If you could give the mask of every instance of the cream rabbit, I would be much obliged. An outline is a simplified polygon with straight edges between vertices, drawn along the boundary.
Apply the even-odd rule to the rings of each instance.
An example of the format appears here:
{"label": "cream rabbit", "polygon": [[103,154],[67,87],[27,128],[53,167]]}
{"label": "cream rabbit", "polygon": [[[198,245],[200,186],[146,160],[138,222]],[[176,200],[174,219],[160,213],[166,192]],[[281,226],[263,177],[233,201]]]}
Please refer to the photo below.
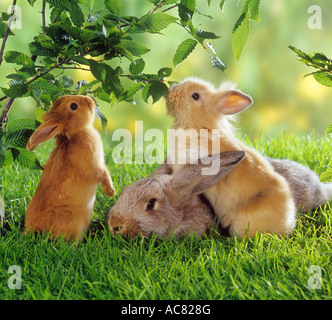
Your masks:
{"label": "cream rabbit", "polygon": [[[160,237],[165,238],[169,236],[175,236],[179,237],[194,234],[201,237],[217,224],[213,209],[202,195],[203,192],[219,181],[226,178],[229,173],[241,162],[245,154],[243,151],[234,151],[212,155],[220,161],[212,163],[211,167],[215,166],[216,173],[212,175],[202,175],[202,168],[209,166],[200,162],[197,164],[190,164],[186,165],[172,176],[167,165],[160,166],[153,174],[146,178],[138,180],[132,185],[125,187],[122,191],[117,201],[110,211],[108,217],[111,233],[132,237],[138,235],[149,237],[154,233]],[[218,231],[222,232],[221,227]]]}
{"label": "cream rabbit", "polygon": [[113,185],[108,171],[104,163],[103,145],[99,134],[92,125],[95,117],[95,103],[91,98],[84,96],[65,96],[56,100],[50,110],[43,117],[44,123],[40,125],[30,138],[27,147],[30,151],[35,149],[39,144],[54,137],[56,138],[56,145],[51,154],[49,159],[45,165],[38,187],[27,208],[25,223],[26,230],[32,232],[51,231],[53,236],[63,235],[66,239],[70,238],[74,240],[82,238],[89,225],[94,203],[97,184],[101,183],[104,194],[111,197],[114,193]]}
{"label": "cream rabbit", "polygon": [[[210,132],[207,139],[199,138],[199,146],[211,155],[214,149],[220,152],[239,150],[246,150],[246,157],[237,168],[228,175],[226,179],[222,179],[218,183],[207,190],[204,194],[211,203],[222,225],[230,228],[231,233],[243,237],[246,233],[250,236],[263,232],[271,232],[279,235],[291,233],[296,223],[296,208],[287,181],[280,175],[275,172],[271,164],[255,150],[247,146],[234,137],[232,130],[227,118],[230,115],[237,114],[250,106],[253,102],[250,97],[235,89],[234,85],[226,83],[216,90],[210,83],[198,79],[190,78],[181,83],[172,86],[166,98],[168,114],[174,117],[174,129],[195,130],[200,138],[200,129],[206,129]],[[193,154],[187,141],[185,145],[178,145],[177,150],[185,150]],[[172,165],[175,172],[183,165],[176,164]],[[171,154],[168,159],[176,160],[178,155]],[[212,129],[219,129],[217,133],[212,134]]]}

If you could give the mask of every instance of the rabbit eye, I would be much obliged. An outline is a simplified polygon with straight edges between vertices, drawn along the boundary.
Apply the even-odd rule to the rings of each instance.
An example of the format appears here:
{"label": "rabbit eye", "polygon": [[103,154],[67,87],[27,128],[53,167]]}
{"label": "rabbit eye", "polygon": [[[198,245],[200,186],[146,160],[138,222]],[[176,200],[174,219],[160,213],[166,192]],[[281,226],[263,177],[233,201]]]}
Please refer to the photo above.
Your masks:
{"label": "rabbit eye", "polygon": [[75,111],[78,107],[79,106],[75,103],[71,103],[70,105],[70,109],[73,111]]}
{"label": "rabbit eye", "polygon": [[200,95],[197,93],[193,93],[192,96],[192,98],[196,101],[200,99]]}
{"label": "rabbit eye", "polygon": [[157,200],[158,199],[152,198],[154,199],[150,199],[147,205],[146,210],[147,211],[153,210],[155,206],[155,204]]}

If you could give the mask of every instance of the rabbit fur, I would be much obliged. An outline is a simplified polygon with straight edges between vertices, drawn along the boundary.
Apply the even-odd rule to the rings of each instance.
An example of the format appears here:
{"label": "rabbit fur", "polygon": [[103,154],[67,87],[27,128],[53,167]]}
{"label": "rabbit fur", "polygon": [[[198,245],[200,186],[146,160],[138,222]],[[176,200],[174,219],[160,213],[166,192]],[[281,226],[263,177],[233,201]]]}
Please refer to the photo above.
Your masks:
{"label": "rabbit fur", "polygon": [[297,208],[298,212],[305,213],[310,210],[314,210],[321,205],[324,205],[326,201],[330,201],[332,198],[332,184],[330,183],[325,184],[319,181],[319,179],[316,173],[307,167],[296,162],[285,159],[274,159],[267,157],[266,159],[271,163],[275,171],[284,177],[288,182],[292,196]]}
{"label": "rabbit fur", "polygon": [[[234,84],[224,83],[217,90],[209,83],[200,79],[190,78],[171,87],[166,98],[168,114],[174,118],[173,128],[187,130],[194,129],[200,138],[200,129],[208,129],[210,134],[214,128],[219,130],[219,134],[209,135],[207,140],[199,139],[199,145],[211,156],[214,146],[218,147],[219,152],[242,150],[246,151],[246,156],[239,166],[232,171],[226,178],[221,180],[204,193],[212,205],[222,225],[230,228],[231,233],[242,237],[246,234],[251,236],[257,233],[266,232],[274,233],[279,235],[291,233],[296,223],[296,210],[289,186],[285,178],[278,174],[267,160],[255,150],[250,148],[234,137],[228,117],[238,113],[249,107],[253,103],[251,98],[235,88]],[[173,160],[171,165],[175,173],[184,165],[176,161],[178,155],[170,154],[168,159]],[[185,150],[191,152],[189,144],[185,141],[185,145],[178,144],[177,150]]]}
{"label": "rabbit fur", "polygon": [[[165,163],[157,168],[151,175],[144,179],[140,179],[131,186],[124,188],[117,202],[115,208],[111,209],[108,216],[110,228],[113,234],[127,236],[131,236],[142,235],[149,238],[153,233],[163,238],[171,236],[178,237],[184,237],[193,234],[202,237],[210,232],[211,229],[215,229],[220,235],[229,236],[229,228],[223,227],[215,216],[215,211],[209,202],[203,194],[196,195],[192,195],[190,199],[185,206],[179,208],[170,204],[168,200],[164,198],[164,203],[168,203],[170,207],[159,216],[142,214],[140,202],[141,197],[144,193],[144,204],[155,196],[154,188],[160,183],[162,185],[170,178],[166,175],[172,175],[172,167]],[[275,170],[285,178],[289,184],[292,195],[299,212],[305,212],[315,209],[326,201],[332,198],[331,184],[324,184],[320,182],[316,174],[308,168],[294,161],[275,159],[265,157],[271,163]],[[155,179],[155,185],[151,182]]]}
{"label": "rabbit fur", "polygon": [[[212,175],[202,175],[201,169],[206,166],[205,162],[200,162],[197,164],[187,164],[172,176],[171,169],[168,165],[162,165],[152,174],[146,178],[136,181],[133,185],[127,186],[123,189],[117,201],[110,211],[108,217],[108,221],[110,229],[113,234],[132,237],[138,235],[148,237],[154,234],[162,238],[172,237],[182,237],[191,234],[202,237],[209,229],[216,227],[217,223],[213,208],[201,193],[221,179],[225,179],[230,172],[242,161],[245,155],[244,151],[232,151],[214,155],[212,156],[220,159],[220,163],[215,164],[219,166],[216,174]],[[220,227],[218,232],[224,232]]]}
{"label": "rabbit fur", "polygon": [[54,137],[56,138],[55,146],[45,166],[39,183],[34,195],[27,207],[25,222],[25,227],[28,232],[51,232],[53,237],[63,235],[65,239],[81,240],[90,223],[90,219],[93,209],[97,184],[101,184],[104,194],[110,197],[114,194],[114,189],[110,175],[105,165],[103,147],[99,133],[93,126],[95,115],[95,103],[90,97],[67,95],[56,100],[49,111],[43,115],[43,122],[29,139],[27,147],[30,151],[35,149],[39,144]]}

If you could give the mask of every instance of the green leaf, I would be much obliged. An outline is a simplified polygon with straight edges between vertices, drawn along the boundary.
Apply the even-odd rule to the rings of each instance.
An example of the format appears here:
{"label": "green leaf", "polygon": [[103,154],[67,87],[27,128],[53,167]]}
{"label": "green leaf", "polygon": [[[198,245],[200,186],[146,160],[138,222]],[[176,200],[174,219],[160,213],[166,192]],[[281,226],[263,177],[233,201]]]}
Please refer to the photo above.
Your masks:
{"label": "green leaf", "polygon": [[106,93],[102,87],[98,87],[97,89],[93,91],[94,96],[106,102],[111,103],[112,101],[112,100],[109,94]]}
{"label": "green leaf", "polygon": [[139,21],[139,25],[149,32],[154,33],[160,32],[160,31],[164,29],[170,24],[176,21],[178,19],[177,18],[162,12],[161,13],[149,14],[145,16]]}
{"label": "green leaf", "polygon": [[44,1],[48,3],[52,6],[62,10],[66,10],[69,11],[71,7],[70,6],[69,0],[46,0]]}
{"label": "green leaf", "polygon": [[222,71],[225,71],[227,69],[226,65],[223,61],[222,62],[218,56],[214,55],[209,52],[210,57],[211,59],[212,65],[213,67]]}
{"label": "green leaf", "polygon": [[122,5],[120,0],[105,0],[105,2],[104,2],[107,9],[113,14],[117,16],[121,15]]}
{"label": "green leaf", "polygon": [[313,57],[312,55],[312,60],[313,62],[321,65],[324,66],[327,64],[332,62],[332,60],[326,57],[326,55],[322,53],[314,53]]}
{"label": "green leaf", "polygon": [[96,61],[92,59],[89,60],[90,68],[90,69],[92,73],[96,79],[102,82],[104,82],[106,77],[106,68],[104,63],[99,63]]}
{"label": "green leaf", "polygon": [[248,40],[249,34],[249,17],[248,13],[243,13],[239,18],[234,27],[232,34],[232,46],[233,52],[236,58],[239,60],[242,52]]}
{"label": "green leaf", "polygon": [[33,7],[33,6],[36,1],[37,0],[28,0],[29,4]]}
{"label": "green leaf", "polygon": [[16,51],[7,51],[4,55],[4,60],[8,63],[12,63],[29,67],[33,67],[35,66],[34,63],[31,58],[27,55],[23,53]]}
{"label": "green leaf", "polygon": [[150,49],[146,48],[142,43],[136,42],[137,41],[122,39],[118,45],[120,47],[122,47],[128,50],[132,55],[136,56],[140,56],[150,51]]}
{"label": "green leaf", "polygon": [[168,88],[165,83],[158,81],[152,81],[145,86],[142,92],[142,97],[145,102],[147,102],[149,97],[151,96],[153,100],[153,103],[157,102],[161,97],[165,96],[168,92]]}
{"label": "green leaf", "polygon": [[288,47],[293,51],[301,58],[300,61],[300,62],[305,63],[310,62],[310,63],[314,62],[312,60],[312,56],[308,54],[307,54],[299,49],[294,47],[294,46],[289,45]]}
{"label": "green leaf", "polygon": [[78,62],[80,64],[86,65],[90,65],[90,64],[89,60],[81,56],[77,56],[70,58],[74,61]]}
{"label": "green leaf", "polygon": [[100,122],[104,130],[105,130],[107,126],[107,121],[108,123],[107,119],[100,109],[98,105],[99,104],[96,104],[95,111],[96,116]]}
{"label": "green leaf", "polygon": [[12,98],[17,98],[21,97],[27,93],[28,89],[28,88],[24,81],[14,79],[10,81],[9,82],[9,89],[3,88],[1,88],[3,92],[7,97]]}
{"label": "green leaf", "polygon": [[12,151],[14,149],[8,149],[6,152],[5,156],[5,160],[3,165],[6,166],[11,165],[14,161],[14,157]]}
{"label": "green leaf", "polygon": [[72,1],[70,5],[71,5],[70,12],[70,17],[73,23],[76,27],[81,27],[83,24],[85,20],[84,14],[82,10],[78,4]]}
{"label": "green leaf", "polygon": [[[46,112],[46,110],[42,108],[38,107],[40,108],[36,107],[38,108],[35,108],[35,115],[37,120],[41,122],[43,120],[42,118],[43,116]],[[47,105],[45,106],[49,107],[50,106],[52,102],[51,103],[51,99],[49,99],[49,101]]]}
{"label": "green leaf", "polygon": [[7,128],[6,128],[8,133],[11,133],[18,130],[24,129],[35,130],[40,124],[40,122],[34,119],[31,119],[25,118],[23,119],[18,119],[12,120],[7,123]]}
{"label": "green leaf", "polygon": [[165,68],[161,68],[158,72],[158,76],[161,78],[169,77],[172,73],[173,69],[172,71],[172,68],[166,67]]}
{"label": "green leaf", "polygon": [[62,84],[64,88],[70,88],[74,86],[74,82],[72,78],[66,75],[64,76],[62,76],[59,80]]}
{"label": "green leaf", "polygon": [[178,47],[173,58],[173,65],[176,66],[181,62],[186,59],[189,54],[193,51],[197,44],[198,43],[194,40],[192,39],[186,39],[188,40],[184,40]]}
{"label": "green leaf", "polygon": [[217,39],[221,37],[215,34],[215,33],[203,31],[204,30],[197,30],[196,32],[196,36],[202,39]]}
{"label": "green leaf", "polygon": [[115,95],[118,99],[123,92],[123,88],[119,77],[116,70],[113,70],[110,66],[106,65],[107,66],[106,69],[107,75],[106,77],[107,81],[103,82],[103,87],[106,92],[105,87],[106,86],[110,87],[111,90]]}
{"label": "green leaf", "polygon": [[145,66],[145,62],[144,59],[137,59],[130,64],[129,69],[130,73],[135,75],[139,74],[143,71]]}
{"label": "green leaf", "polygon": [[142,84],[142,83],[137,82],[139,83],[135,83],[128,88],[124,93],[125,97],[124,99],[127,100],[133,99],[132,98],[136,93],[139,89],[141,89],[143,85]]}
{"label": "green leaf", "polygon": [[315,73],[314,72],[313,76],[316,81],[323,85],[328,87],[332,87],[332,74],[329,73],[324,71],[319,71]]}
{"label": "green leaf", "polygon": [[97,34],[93,31],[87,28],[81,29],[75,26],[64,24],[63,28],[73,39],[77,39],[84,43],[90,42],[92,40],[97,37]]}
{"label": "green leaf", "polygon": [[43,169],[36,157],[36,155],[32,152],[30,152],[26,149],[16,148],[18,149],[13,149],[13,154],[16,153],[15,156],[15,160],[19,162],[22,165],[30,169],[42,170]]}
{"label": "green leaf", "polygon": [[220,9],[223,10],[224,5],[226,1],[227,0],[221,0],[219,4]]}
{"label": "green leaf", "polygon": [[[133,56],[130,51],[122,47],[117,46],[113,46],[113,48],[115,51],[117,56],[120,56],[128,58],[131,61],[133,61]],[[115,56],[111,54],[109,58],[111,59]],[[104,57],[105,61],[107,57],[107,55],[106,54]]]}
{"label": "green leaf", "polygon": [[[5,161],[5,152],[3,152],[0,148],[0,168],[4,165]],[[1,202],[2,200],[0,196],[0,217],[2,213],[1,209],[2,211],[1,204],[2,206]]]}
{"label": "green leaf", "polygon": [[62,92],[62,90],[56,85],[44,79],[40,79],[33,82],[29,85],[30,88],[34,90],[40,90],[48,94],[52,95],[57,94],[61,94]]}
{"label": "green leaf", "polygon": [[34,131],[35,130],[25,129],[19,129],[21,130],[17,130],[11,133],[6,136],[6,142],[10,147],[14,147],[17,148],[17,147],[21,148],[25,148],[27,144],[29,138],[32,134]]}
{"label": "green leaf", "polygon": [[76,84],[76,89],[79,89],[78,93],[76,94],[80,95],[84,93],[100,82],[99,80],[94,80],[88,84],[84,79]]}
{"label": "green leaf", "polygon": [[[7,28],[7,24],[2,21],[0,21],[0,38],[3,38],[6,32]],[[10,31],[9,35],[13,35],[14,34]]]}
{"label": "green leaf", "polygon": [[53,58],[58,56],[58,53],[56,52],[52,49],[48,49],[44,47],[38,42],[34,41],[36,42],[31,42],[29,45],[30,52],[34,55],[39,56],[44,56],[51,57]]}
{"label": "green leaf", "polygon": [[178,10],[179,16],[183,22],[187,22],[187,21],[191,20],[192,17],[195,11],[195,9],[196,5],[195,0],[181,0],[179,5],[178,6]]}
{"label": "green leaf", "polygon": [[248,13],[249,15],[249,19],[259,22],[260,21],[259,12],[260,0],[247,0],[244,6],[243,12],[241,13]]}

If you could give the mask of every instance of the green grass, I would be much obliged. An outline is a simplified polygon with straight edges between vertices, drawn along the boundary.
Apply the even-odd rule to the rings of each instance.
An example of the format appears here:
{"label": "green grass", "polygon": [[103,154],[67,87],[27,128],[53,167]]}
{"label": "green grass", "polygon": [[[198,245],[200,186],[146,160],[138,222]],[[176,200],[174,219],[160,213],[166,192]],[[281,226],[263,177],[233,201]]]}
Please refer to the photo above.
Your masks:
{"label": "green grass", "polygon": [[[83,243],[68,244],[62,240],[54,240],[45,235],[31,236],[27,237],[22,234],[24,215],[27,204],[37,185],[41,173],[16,166],[0,169],[1,194],[6,204],[6,230],[4,236],[0,238],[0,299],[331,299],[332,295],[331,241],[332,237],[332,210],[329,203],[313,212],[299,215],[297,226],[293,234],[287,237],[280,237],[264,234],[249,239],[227,238],[214,235],[201,240],[193,237],[183,239],[161,240],[154,237],[150,239],[134,239],[128,240],[110,235],[103,223],[109,209],[114,203],[123,187],[152,172],[156,166],[142,165],[113,165],[109,155],[106,159],[117,190],[117,196],[112,199],[104,197],[99,187],[96,201],[94,218],[90,232]],[[243,139],[265,155],[295,160],[309,166],[319,174],[324,170],[331,156],[331,140],[313,135],[299,138],[283,136],[272,139],[264,138],[251,142],[247,138]],[[11,275],[7,269],[12,265],[18,265],[22,271],[22,289],[8,289],[7,282]],[[311,265],[317,265],[321,271],[321,288],[313,290],[308,287],[309,278],[315,274],[308,272]],[[45,160],[50,148],[46,146],[39,149],[39,157]],[[111,155],[111,150],[106,146],[106,154]]]}

